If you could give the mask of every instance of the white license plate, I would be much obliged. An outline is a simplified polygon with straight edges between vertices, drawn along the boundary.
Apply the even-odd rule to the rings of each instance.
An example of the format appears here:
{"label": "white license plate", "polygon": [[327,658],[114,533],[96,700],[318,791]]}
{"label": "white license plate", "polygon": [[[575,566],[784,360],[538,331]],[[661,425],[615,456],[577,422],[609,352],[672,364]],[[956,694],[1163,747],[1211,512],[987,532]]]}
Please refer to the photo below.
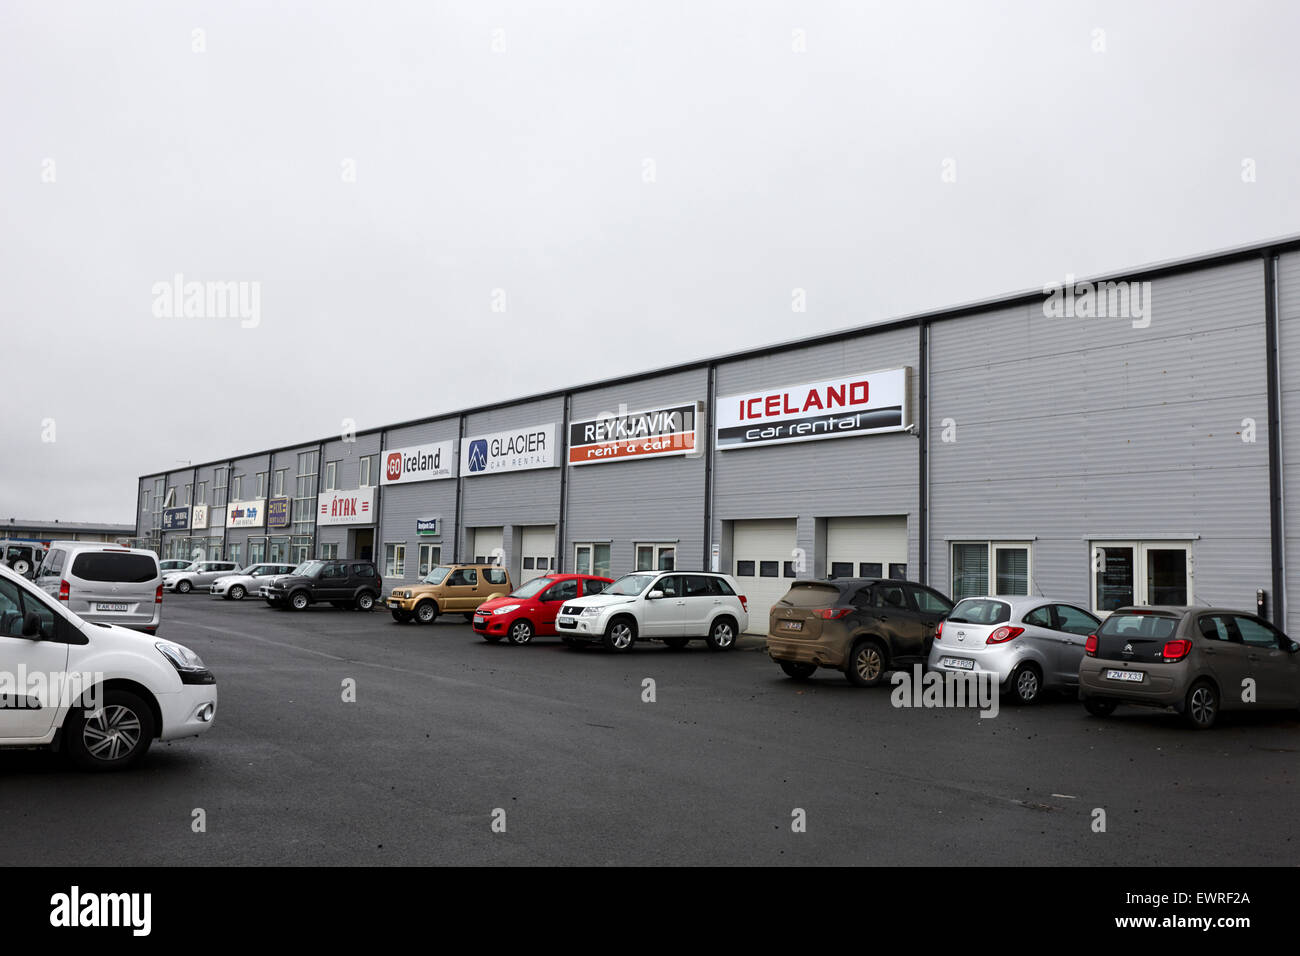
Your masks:
{"label": "white license plate", "polygon": [[973,670],[975,666],[975,661],[968,659],[963,659],[946,657],[941,660],[942,666],[965,670]]}
{"label": "white license plate", "polygon": [[128,612],[128,604],[119,602],[95,602],[95,610],[103,612]]}
{"label": "white license plate", "polygon": [[803,622],[799,621],[786,621],[782,623],[784,628],[793,631],[801,631],[803,628]]}
{"label": "white license plate", "polygon": [[486,623],[487,617],[483,615],[475,615],[474,618],[475,623]]}
{"label": "white license plate", "polygon": [[1142,682],[1145,674],[1141,672],[1112,669],[1106,670],[1107,679],[1119,681],[1132,682]]}
{"label": "white license plate", "polygon": [[400,608],[400,600],[390,600],[388,603],[390,607],[395,608]]}

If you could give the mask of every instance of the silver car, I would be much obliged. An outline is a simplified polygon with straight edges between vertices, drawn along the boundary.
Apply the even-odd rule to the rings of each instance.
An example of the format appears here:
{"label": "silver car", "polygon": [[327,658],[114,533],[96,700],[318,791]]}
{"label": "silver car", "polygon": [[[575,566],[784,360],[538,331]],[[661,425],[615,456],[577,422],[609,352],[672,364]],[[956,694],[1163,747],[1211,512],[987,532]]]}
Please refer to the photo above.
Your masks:
{"label": "silver car", "polygon": [[230,561],[195,561],[185,570],[166,573],[163,578],[164,589],[184,594],[198,588],[208,588],[220,577],[234,573],[239,570],[237,563]]}
{"label": "silver car", "polygon": [[234,573],[220,577],[212,583],[210,593],[212,597],[230,600],[241,600],[250,593],[258,594],[263,584],[267,584],[276,576],[291,573],[294,565],[273,563],[258,563],[246,567]]}
{"label": "silver car", "polygon": [[961,599],[938,628],[928,659],[930,670],[960,673],[993,673],[1003,691],[1017,703],[1032,704],[1048,689],[1077,687],[1080,662],[1084,655],[1087,638],[1101,626],[1098,618],[1075,605],[1042,597],[994,596]]}
{"label": "silver car", "polygon": [[90,622],[113,624],[154,634],[160,625],[162,598],[162,579],[156,554],[150,550],[127,548],[104,542],[53,541],[34,577],[35,583],[79,617]]}

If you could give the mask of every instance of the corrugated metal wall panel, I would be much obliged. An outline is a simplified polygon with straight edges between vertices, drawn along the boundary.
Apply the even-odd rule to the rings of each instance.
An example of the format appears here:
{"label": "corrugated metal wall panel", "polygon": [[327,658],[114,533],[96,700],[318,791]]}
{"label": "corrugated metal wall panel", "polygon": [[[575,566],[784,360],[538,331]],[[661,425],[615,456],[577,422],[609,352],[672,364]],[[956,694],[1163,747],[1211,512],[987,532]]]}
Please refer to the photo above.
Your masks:
{"label": "corrugated metal wall panel", "polygon": [[[380,512],[382,527],[376,554],[383,574],[386,543],[404,543],[406,547],[405,575],[400,578],[385,578],[385,587],[416,582],[418,575],[418,547],[420,543],[440,544],[442,548],[442,560],[447,563],[458,559],[453,554],[455,530],[456,478],[385,486],[381,486]],[[401,448],[439,441],[457,441],[459,418],[454,417],[420,425],[392,430],[387,433],[384,450]],[[442,518],[442,535],[435,537],[416,537],[416,520],[435,516]],[[382,452],[379,467],[384,468]]]}
{"label": "corrugated metal wall panel", "polygon": [[[1278,342],[1281,402],[1283,493],[1283,519],[1285,547],[1287,606],[1287,630],[1293,637],[1300,636],[1300,253],[1289,253],[1278,258]],[[1264,430],[1264,422],[1261,418],[1260,429]]]}

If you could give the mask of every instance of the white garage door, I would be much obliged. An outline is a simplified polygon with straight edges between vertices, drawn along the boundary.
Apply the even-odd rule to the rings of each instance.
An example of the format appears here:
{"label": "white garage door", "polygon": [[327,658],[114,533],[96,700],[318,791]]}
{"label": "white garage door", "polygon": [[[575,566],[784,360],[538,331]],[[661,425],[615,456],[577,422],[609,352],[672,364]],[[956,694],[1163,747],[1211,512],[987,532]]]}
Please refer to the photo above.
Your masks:
{"label": "white garage door", "polygon": [[793,552],[796,546],[796,521],[792,519],[734,521],[733,526],[733,562],[731,571],[747,600],[749,616],[748,633],[763,634],[767,632],[770,609],[788,590],[791,578],[786,576],[787,565],[793,561]]}
{"label": "white garage door", "polygon": [[834,578],[862,577],[906,578],[907,573],[907,557],[908,545],[906,516],[834,517],[827,522],[827,574]]}
{"label": "white garage door", "polygon": [[476,563],[492,562],[494,555],[502,555],[503,541],[503,529],[499,527],[473,529],[471,539],[472,560]]}
{"label": "white garage door", "polygon": [[522,528],[520,549],[521,561],[520,581],[524,582],[534,577],[549,573],[554,567],[555,541],[555,526],[534,526]]}

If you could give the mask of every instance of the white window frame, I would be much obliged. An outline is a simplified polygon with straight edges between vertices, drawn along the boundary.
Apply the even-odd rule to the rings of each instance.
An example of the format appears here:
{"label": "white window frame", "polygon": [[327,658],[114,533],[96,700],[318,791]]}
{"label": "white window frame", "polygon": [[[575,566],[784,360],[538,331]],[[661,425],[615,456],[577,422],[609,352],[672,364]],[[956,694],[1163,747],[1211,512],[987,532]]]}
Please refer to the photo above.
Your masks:
{"label": "white window frame", "polygon": [[274,497],[280,497],[284,496],[285,478],[288,470],[287,468],[275,469],[274,488]]}
{"label": "white window frame", "polygon": [[202,505],[207,504],[207,493],[208,481],[199,481],[197,487],[197,494],[196,503]]}
{"label": "white window frame", "polygon": [[406,542],[385,542],[384,567],[385,571],[384,578],[405,578],[405,564]]}
{"label": "white window frame", "polygon": [[1002,550],[1024,550],[1026,554],[1026,594],[1021,596],[1027,596],[1033,594],[1033,540],[999,539],[995,540],[974,538],[970,539],[953,540],[949,542],[949,559],[948,574],[949,594],[957,601],[957,589],[954,577],[956,571],[955,550],[957,546],[982,545],[986,547],[986,560],[987,578],[985,595],[997,595],[997,551]]}
{"label": "white window frame", "polygon": [[[652,549],[652,567],[644,570],[648,571],[675,571],[678,546],[678,542],[638,542],[634,545],[633,554],[634,559],[633,564],[637,571],[643,570],[639,566],[639,554],[642,549]],[[673,568],[661,568],[660,565],[662,553],[667,550],[672,550],[674,555]]]}
{"label": "white window frame", "polygon": [[[574,573],[595,575],[600,576],[611,576],[608,571],[605,575],[600,575],[595,568],[595,548],[604,547],[610,551],[610,564],[612,570],[612,542],[604,541],[588,541],[574,543]],[[581,553],[584,549],[589,552],[587,568],[583,570],[581,566]]]}
{"label": "white window frame", "polygon": [[1195,571],[1193,541],[1187,540],[1152,539],[1089,539],[1090,612],[1104,619],[1112,612],[1099,610],[1097,596],[1097,572],[1099,568],[1099,549],[1112,548],[1132,548],[1134,553],[1133,568],[1133,606],[1147,606],[1151,604],[1147,586],[1148,576],[1148,551],[1171,550],[1183,550],[1186,555],[1186,603],[1189,607],[1195,603],[1194,588]]}
{"label": "white window frame", "polygon": [[256,491],[255,498],[259,500],[265,498],[267,476],[267,472],[258,472],[256,478]]}
{"label": "white window frame", "polygon": [[417,576],[422,580],[434,566],[441,564],[441,544],[424,542],[419,544],[418,553]]}
{"label": "white window frame", "polygon": [[236,475],[231,480],[231,501],[240,501],[244,500],[242,494],[242,487],[243,475]]}
{"label": "white window frame", "polygon": [[324,481],[324,491],[326,492],[338,490],[337,480],[339,460],[325,462]]}
{"label": "white window frame", "polygon": [[167,488],[164,499],[164,508],[170,508],[175,506],[176,492],[175,486]]}
{"label": "white window frame", "polygon": [[371,455],[369,456],[363,456],[359,459],[360,463],[360,475],[359,488],[369,487],[374,485],[374,468],[378,455]]}
{"label": "white window frame", "polygon": [[192,494],[193,488],[192,484],[188,483],[184,487],[185,494],[184,497],[184,506],[188,507],[192,505]]}
{"label": "white window frame", "polygon": [[227,469],[223,468],[215,468],[213,474],[213,505],[218,508],[223,507],[228,503],[227,495],[228,485],[228,474]]}
{"label": "white window frame", "polygon": [[318,557],[321,559],[337,559],[339,547],[338,543],[334,542],[332,543],[321,543],[319,546],[319,552]]}

